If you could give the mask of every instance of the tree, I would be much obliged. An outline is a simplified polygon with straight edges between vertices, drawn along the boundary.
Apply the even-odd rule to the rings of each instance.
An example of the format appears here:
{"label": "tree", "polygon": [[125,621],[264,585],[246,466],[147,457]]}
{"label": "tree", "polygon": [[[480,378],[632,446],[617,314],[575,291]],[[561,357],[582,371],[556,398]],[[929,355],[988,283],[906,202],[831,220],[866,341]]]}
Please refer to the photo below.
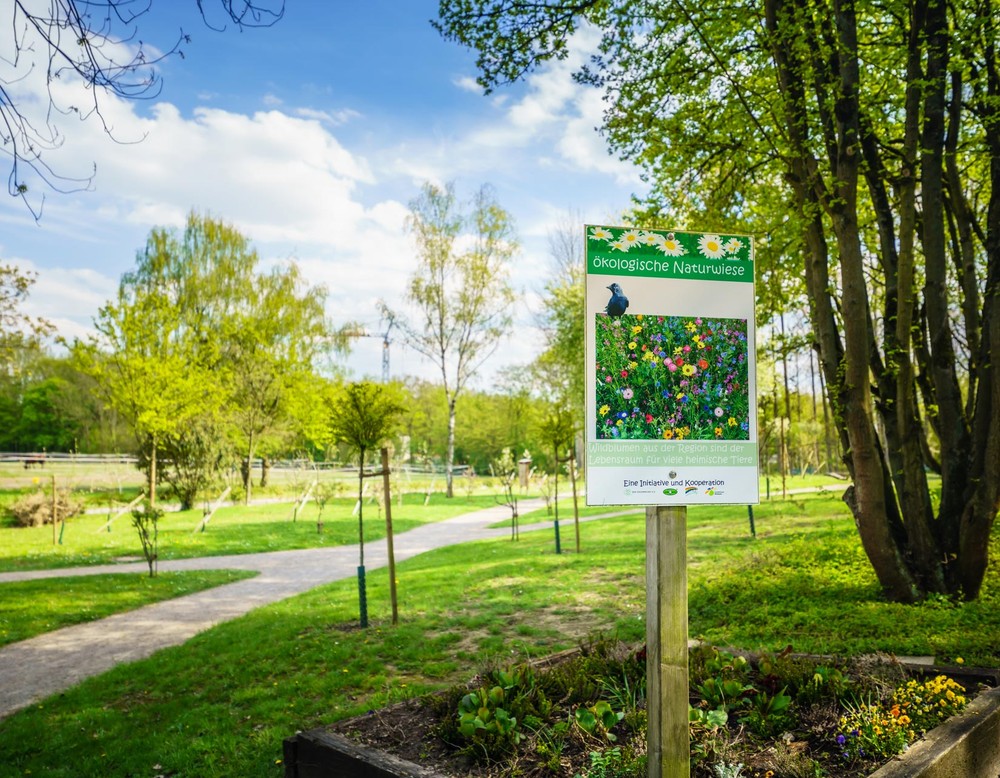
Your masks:
{"label": "tree", "polygon": [[[160,64],[174,53],[183,56],[182,47],[192,40],[182,29],[171,45],[146,44],[138,36],[138,22],[152,9],[153,1],[137,4],[132,0],[58,0],[34,4],[18,0],[11,4],[6,26],[11,36],[0,81],[0,140],[10,160],[8,194],[21,198],[36,218],[40,218],[44,195],[36,202],[28,200],[34,182],[64,193],[89,188],[96,172],[84,177],[70,177],[51,169],[46,155],[66,141],[57,118],[96,119],[113,139],[115,130],[105,119],[103,110],[108,99],[140,100],[156,98],[162,88]],[[275,24],[284,15],[284,0],[219,0],[224,14],[220,22],[210,17],[202,0],[196,3],[209,29],[224,29],[227,20],[241,29]],[[45,74],[44,96],[24,90],[34,73]],[[67,85],[81,87],[67,94]]]}
{"label": "tree", "polygon": [[[172,289],[185,334],[198,352],[198,360],[225,380],[224,420],[206,420],[201,429],[227,427],[241,450],[245,502],[249,502],[252,488],[251,467],[260,439],[275,432],[288,418],[293,394],[304,390],[315,359],[332,347],[346,348],[346,338],[330,332],[325,315],[326,288],[306,284],[294,262],[263,273],[258,254],[244,235],[221,220],[191,213],[183,233],[155,229],[151,238],[156,249],[146,251],[128,278],[134,284]],[[186,446],[187,451],[204,451],[203,444]]]}
{"label": "tree", "polygon": [[[147,492],[150,509],[156,510],[157,452],[166,440],[177,440],[194,419],[217,410],[222,402],[221,382],[198,352],[198,344],[187,337],[181,310],[170,296],[168,287],[136,285],[127,275],[120,283],[117,298],[100,309],[95,319],[96,337],[74,343],[74,354],[80,369],[94,377],[106,402],[117,410],[130,422],[142,447],[147,465]],[[152,238],[146,252],[156,251],[156,242]]]}
{"label": "tree", "polygon": [[[992,368],[1000,347],[1000,65],[995,7],[984,0],[897,0],[866,6],[842,0],[764,0],[734,14],[732,5],[640,2],[550,2],[444,0],[439,28],[447,36],[479,50],[480,81],[487,89],[517,79],[541,62],[566,56],[569,37],[585,21],[602,32],[597,56],[578,74],[582,81],[603,89],[609,103],[603,128],[616,151],[641,163],[655,187],[647,205],[635,215],[647,226],[679,216],[769,233],[765,272],[787,289],[804,281],[812,334],[852,486],[844,494],[881,587],[889,598],[906,603],[935,592],[973,599],[979,594],[988,561],[988,541],[1000,502],[1000,379]],[[927,471],[941,473],[939,500],[933,496]]]}
{"label": "tree", "polygon": [[331,441],[345,444],[358,455],[358,504],[359,556],[358,579],[359,589],[360,627],[368,627],[365,572],[364,567],[363,490],[363,481],[366,476],[365,465],[367,453],[389,439],[395,431],[405,408],[396,389],[392,387],[367,381],[346,384],[340,391],[334,393],[329,403],[329,432]]}
{"label": "tree", "polygon": [[518,248],[510,215],[496,203],[492,189],[484,184],[475,195],[468,214],[461,213],[452,186],[441,187],[426,183],[421,194],[410,205],[409,227],[416,240],[419,265],[410,280],[406,298],[420,313],[416,323],[381,303],[383,310],[397,321],[407,344],[434,362],[441,373],[448,413],[448,439],[446,459],[447,497],[453,497],[456,403],[471,377],[493,354],[510,325],[514,294],[507,277],[508,265]]}
{"label": "tree", "polygon": [[288,419],[294,393],[305,385],[317,355],[339,340],[329,334],[324,313],[325,289],[306,285],[294,264],[261,273],[257,252],[237,229],[215,218],[190,214],[183,232],[154,228],[132,271],[122,277],[118,303],[102,308],[96,323],[102,338],[90,344],[87,368],[98,377],[111,405],[125,412],[137,427],[138,436],[157,448],[146,448],[152,489],[158,453],[169,453],[182,502],[189,503],[199,489],[207,485],[223,454],[220,443],[230,435],[239,446],[246,469],[245,494],[250,497],[249,467],[260,439]]}
{"label": "tree", "polygon": [[[571,478],[573,497],[576,552],[580,551],[579,516],[576,477],[575,439],[577,434],[579,415],[560,403],[552,403],[548,411],[538,425],[542,437],[551,448],[553,455],[553,496],[555,513],[554,518],[556,553],[561,553],[561,544],[559,528],[559,511],[558,475],[560,467],[566,463]],[[566,455],[560,456],[565,449]]]}
{"label": "tree", "polygon": [[[36,276],[10,264],[0,264],[0,372],[5,373],[10,369],[17,355],[26,350],[37,347],[40,339],[51,332],[53,328],[51,324],[43,319],[31,317],[23,313],[22,307],[31,287],[35,282]],[[2,92],[0,92],[0,114],[3,107]]]}

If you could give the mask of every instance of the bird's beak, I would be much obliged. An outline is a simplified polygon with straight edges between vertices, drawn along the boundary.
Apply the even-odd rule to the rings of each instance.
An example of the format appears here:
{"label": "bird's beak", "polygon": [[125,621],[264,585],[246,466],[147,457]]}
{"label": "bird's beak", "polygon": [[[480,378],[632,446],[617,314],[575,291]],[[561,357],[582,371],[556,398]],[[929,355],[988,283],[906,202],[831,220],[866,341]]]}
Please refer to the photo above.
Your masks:
{"label": "bird's beak", "polygon": [[612,290],[613,292],[613,285],[610,285],[606,287],[608,290]]}

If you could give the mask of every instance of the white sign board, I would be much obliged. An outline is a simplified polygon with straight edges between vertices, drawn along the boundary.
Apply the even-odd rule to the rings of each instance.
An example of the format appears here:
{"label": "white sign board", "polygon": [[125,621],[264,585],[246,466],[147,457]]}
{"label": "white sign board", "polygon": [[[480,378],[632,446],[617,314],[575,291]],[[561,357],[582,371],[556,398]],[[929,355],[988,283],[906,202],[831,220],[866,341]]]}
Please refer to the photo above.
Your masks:
{"label": "white sign board", "polygon": [[755,344],[753,242],[749,236],[641,230],[624,227],[587,226],[586,231],[587,505],[632,505],[755,504],[759,502]]}

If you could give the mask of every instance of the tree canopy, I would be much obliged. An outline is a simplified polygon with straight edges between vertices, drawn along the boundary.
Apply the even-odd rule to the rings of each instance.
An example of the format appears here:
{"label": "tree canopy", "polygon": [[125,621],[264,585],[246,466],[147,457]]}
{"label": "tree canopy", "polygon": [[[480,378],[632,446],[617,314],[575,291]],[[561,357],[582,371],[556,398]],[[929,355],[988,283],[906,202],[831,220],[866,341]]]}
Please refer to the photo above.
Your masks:
{"label": "tree canopy", "polygon": [[[1000,505],[1000,382],[992,367],[1000,342],[1000,76],[995,4],[987,0],[893,0],[873,5],[831,0],[746,0],[742,3],[556,0],[542,4],[517,0],[441,0],[438,27],[445,36],[477,49],[481,83],[487,90],[518,79],[544,61],[566,57],[575,32],[585,25],[601,33],[596,53],[576,77],[604,92],[607,103],[603,129],[615,151],[643,166],[653,193],[633,216],[638,225],[679,227],[678,221],[760,235],[760,292],[766,313],[798,306],[807,310],[851,485],[845,496],[876,574],[888,597],[908,602],[932,592],[977,597],[986,567],[989,534]],[[940,473],[940,492],[930,483],[928,473]]]}
{"label": "tree canopy", "polygon": [[296,393],[307,390],[318,355],[346,343],[329,329],[325,314],[325,288],[306,285],[294,263],[264,271],[249,241],[233,227],[210,217],[191,214],[183,233],[155,228],[137,259],[136,268],[123,276],[116,301],[103,306],[94,322],[100,336],[75,347],[87,372],[95,376],[109,403],[131,420],[148,453],[151,495],[155,484],[156,451],[168,445],[173,467],[181,467],[186,455],[216,458],[219,441],[229,439],[236,446],[243,464],[245,496],[250,494],[249,466],[262,439],[290,421],[295,408],[301,405]]}

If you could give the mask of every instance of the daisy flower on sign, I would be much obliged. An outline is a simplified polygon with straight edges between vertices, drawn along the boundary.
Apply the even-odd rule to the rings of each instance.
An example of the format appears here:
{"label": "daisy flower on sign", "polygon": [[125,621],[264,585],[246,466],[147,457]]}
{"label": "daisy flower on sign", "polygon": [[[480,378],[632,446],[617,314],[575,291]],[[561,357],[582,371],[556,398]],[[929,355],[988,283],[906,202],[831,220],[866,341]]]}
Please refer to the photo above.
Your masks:
{"label": "daisy flower on sign", "polygon": [[742,248],[742,242],[736,238],[731,238],[725,243],[724,248],[725,252],[730,255],[735,254]]}
{"label": "daisy flower on sign", "polygon": [[612,241],[613,237],[612,233],[604,227],[591,227],[589,237],[594,240]]}
{"label": "daisy flower on sign", "polygon": [[630,246],[620,239],[618,240],[612,241],[609,243],[610,247],[618,251],[625,252],[629,250]]}
{"label": "daisy flower on sign", "polygon": [[685,255],[686,251],[682,244],[671,234],[664,238],[657,246],[658,250],[668,256],[680,256]]}
{"label": "daisy flower on sign", "polygon": [[699,236],[698,246],[700,253],[707,258],[719,258],[723,256],[724,252],[722,241],[720,236],[711,234],[707,234]]}
{"label": "daisy flower on sign", "polygon": [[636,230],[627,230],[622,233],[617,242],[621,243],[626,247],[625,250],[627,250],[633,246],[640,245],[640,233]]}
{"label": "daisy flower on sign", "polygon": [[643,245],[652,246],[660,246],[664,240],[663,236],[657,233],[645,231],[640,233],[639,240]]}

